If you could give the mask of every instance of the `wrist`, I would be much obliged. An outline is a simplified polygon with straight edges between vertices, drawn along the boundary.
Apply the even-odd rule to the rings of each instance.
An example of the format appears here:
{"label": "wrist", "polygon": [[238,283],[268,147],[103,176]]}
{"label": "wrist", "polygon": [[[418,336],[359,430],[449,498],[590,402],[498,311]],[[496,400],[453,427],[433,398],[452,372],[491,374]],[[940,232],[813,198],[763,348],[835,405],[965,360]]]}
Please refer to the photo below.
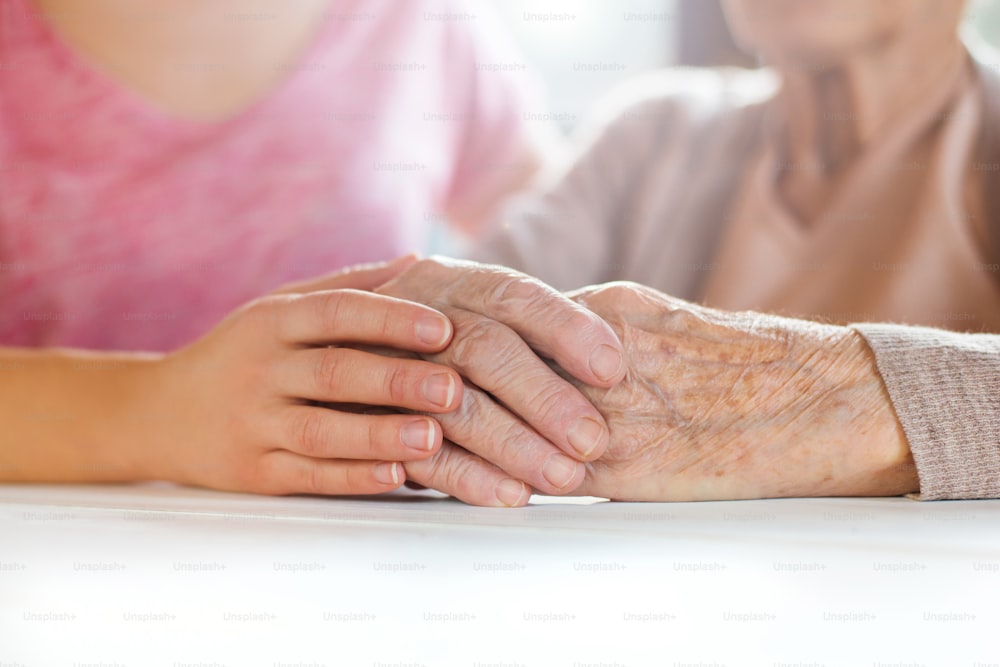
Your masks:
{"label": "wrist", "polygon": [[163,479],[155,452],[163,450],[157,444],[167,420],[167,415],[157,415],[158,403],[154,396],[157,385],[156,378],[163,356],[159,354],[135,353],[135,354],[83,356],[70,361],[77,370],[89,372],[94,379],[80,388],[88,394],[81,402],[87,412],[94,416],[84,438],[91,442],[90,481],[127,482]]}
{"label": "wrist", "polygon": [[177,403],[172,389],[169,355],[152,354],[133,357],[120,366],[115,399],[115,424],[121,436],[115,438],[117,453],[129,471],[131,481],[179,481],[174,444],[178,441],[185,419],[177,413]]}
{"label": "wrist", "polygon": [[122,365],[116,388],[117,394],[113,403],[116,409],[115,420],[120,429],[121,436],[116,438],[117,453],[130,472],[131,481],[172,480],[168,444],[170,431],[177,427],[178,419],[172,412],[172,404],[167,398],[166,385],[166,355],[156,354],[131,357]]}
{"label": "wrist", "polygon": [[852,384],[858,389],[858,397],[854,403],[856,436],[853,454],[861,466],[862,477],[865,481],[858,495],[887,496],[919,492],[919,479],[916,467],[905,433],[892,405],[891,399],[877,366],[874,355],[861,335],[847,328],[845,357]]}

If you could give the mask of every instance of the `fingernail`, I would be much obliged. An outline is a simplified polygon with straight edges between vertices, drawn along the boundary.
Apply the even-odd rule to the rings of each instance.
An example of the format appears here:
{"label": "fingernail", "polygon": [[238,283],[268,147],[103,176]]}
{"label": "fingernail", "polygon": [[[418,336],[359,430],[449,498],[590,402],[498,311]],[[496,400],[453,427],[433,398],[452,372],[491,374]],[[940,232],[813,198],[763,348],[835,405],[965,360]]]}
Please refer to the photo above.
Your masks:
{"label": "fingernail", "polygon": [[428,376],[424,381],[422,387],[422,391],[425,398],[430,402],[441,407],[448,407],[452,402],[455,395],[455,382],[453,376],[447,372]]}
{"label": "fingernail", "polygon": [[423,419],[406,423],[400,430],[400,437],[402,441],[407,447],[423,452],[429,451],[433,448],[435,432],[434,426],[429,420]]}
{"label": "fingernail", "polygon": [[425,317],[417,322],[415,329],[416,336],[423,342],[429,345],[436,346],[441,346],[448,340],[451,330],[451,325],[449,321],[440,317]]}
{"label": "fingernail", "polygon": [[558,489],[561,489],[570,483],[575,476],[579,463],[562,454],[554,453],[547,460],[542,469],[542,473],[545,479],[553,486]]}
{"label": "fingernail", "polygon": [[604,437],[605,429],[600,423],[590,418],[580,418],[570,427],[567,436],[569,442],[574,449],[578,452],[581,457],[588,457],[601,443]]}
{"label": "fingernail", "polygon": [[500,503],[507,507],[514,507],[519,505],[526,491],[526,487],[522,482],[511,479],[505,479],[497,484],[495,494]]}
{"label": "fingernail", "polygon": [[608,345],[600,345],[592,354],[590,360],[590,366],[592,371],[597,377],[603,381],[609,380],[617,376],[620,372],[624,363],[624,359],[621,353],[616,349]]}
{"label": "fingernail", "polygon": [[380,463],[375,466],[374,472],[374,476],[377,481],[383,484],[388,484],[399,485],[399,476],[398,463]]}

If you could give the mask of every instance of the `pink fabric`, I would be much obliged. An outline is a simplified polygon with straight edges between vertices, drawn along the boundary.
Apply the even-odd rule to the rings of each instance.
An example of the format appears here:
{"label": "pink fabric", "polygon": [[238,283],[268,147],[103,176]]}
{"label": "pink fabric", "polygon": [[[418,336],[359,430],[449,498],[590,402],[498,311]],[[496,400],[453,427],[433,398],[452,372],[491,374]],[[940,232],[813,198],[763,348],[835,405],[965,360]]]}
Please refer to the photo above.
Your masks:
{"label": "pink fabric", "polygon": [[522,97],[514,80],[482,65],[511,61],[484,49],[475,20],[443,20],[463,10],[448,0],[334,0],[318,38],[302,62],[269,97],[223,123],[202,123],[174,118],[120,86],[80,58],[49,27],[26,0],[2,0],[0,16],[0,345],[167,350],[194,340],[235,307],[287,281],[313,276],[353,263],[389,258],[424,246],[433,215],[487,187],[524,148]]}

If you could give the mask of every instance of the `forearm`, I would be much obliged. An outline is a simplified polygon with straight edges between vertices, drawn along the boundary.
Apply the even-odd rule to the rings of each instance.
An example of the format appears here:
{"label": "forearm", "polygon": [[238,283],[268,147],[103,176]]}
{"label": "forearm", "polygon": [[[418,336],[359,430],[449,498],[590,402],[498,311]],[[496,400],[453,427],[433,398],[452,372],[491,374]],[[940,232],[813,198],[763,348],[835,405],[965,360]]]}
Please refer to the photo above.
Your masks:
{"label": "forearm", "polygon": [[169,415],[159,414],[148,399],[145,379],[160,355],[128,353],[99,353],[66,349],[35,350],[0,348],[0,481],[31,482],[111,482],[139,480],[149,478],[150,460],[145,456],[144,447]]}

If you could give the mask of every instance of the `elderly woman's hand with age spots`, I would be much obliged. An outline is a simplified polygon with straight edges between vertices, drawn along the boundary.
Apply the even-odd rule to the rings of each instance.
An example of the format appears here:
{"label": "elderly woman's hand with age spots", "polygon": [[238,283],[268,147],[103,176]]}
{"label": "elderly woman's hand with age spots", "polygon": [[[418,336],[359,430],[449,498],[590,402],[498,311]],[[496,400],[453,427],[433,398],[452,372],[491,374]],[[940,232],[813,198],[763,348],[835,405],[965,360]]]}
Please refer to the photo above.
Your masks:
{"label": "elderly woman's hand with age spots", "polygon": [[749,312],[722,312],[695,305],[631,283],[615,283],[578,290],[569,296],[609,322],[625,345],[627,369],[625,380],[611,388],[592,388],[570,379],[600,410],[610,426],[611,442],[605,455],[587,464],[586,480],[573,492],[625,500],[672,501],[804,496],[883,496],[918,491],[918,481],[907,443],[866,343],[851,329]]}

